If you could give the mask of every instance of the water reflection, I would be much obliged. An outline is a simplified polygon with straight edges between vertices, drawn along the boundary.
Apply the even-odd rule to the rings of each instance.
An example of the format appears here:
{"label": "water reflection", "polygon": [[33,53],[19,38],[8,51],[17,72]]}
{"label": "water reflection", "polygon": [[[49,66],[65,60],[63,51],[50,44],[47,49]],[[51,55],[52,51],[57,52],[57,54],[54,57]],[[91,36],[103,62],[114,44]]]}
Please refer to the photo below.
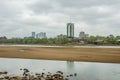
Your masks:
{"label": "water reflection", "polygon": [[67,61],[67,68],[73,69],[74,67],[74,61]]}
{"label": "water reflection", "polygon": [[67,65],[67,71],[70,72],[75,72],[74,66],[75,67],[74,61],[67,61],[66,67]]}
{"label": "water reflection", "polygon": [[0,58],[0,71],[7,71],[12,74],[17,74],[21,75],[22,74],[20,70],[18,69],[23,68],[28,68],[32,73],[45,71],[48,72],[55,73],[57,71],[61,71],[65,74],[66,74],[70,73],[68,74],[74,73],[72,74],[76,73],[77,75],[77,77],[69,79],[72,80],[120,80],[120,64],[115,64],[101,63],[97,63],[83,62],[79,62],[63,61],[57,61],[43,60],[39,60],[23,59],[12,59],[4,58]]}

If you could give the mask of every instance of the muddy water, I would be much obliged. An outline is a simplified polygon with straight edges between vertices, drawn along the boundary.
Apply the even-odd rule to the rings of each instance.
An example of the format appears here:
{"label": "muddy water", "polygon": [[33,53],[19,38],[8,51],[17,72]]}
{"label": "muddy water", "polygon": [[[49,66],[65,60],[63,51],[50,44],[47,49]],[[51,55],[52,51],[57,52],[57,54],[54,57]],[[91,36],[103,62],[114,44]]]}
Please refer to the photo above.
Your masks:
{"label": "muddy water", "polygon": [[31,74],[36,73],[47,72],[45,73],[50,72],[55,73],[56,71],[60,71],[64,72],[65,75],[77,73],[77,76],[75,77],[71,77],[70,80],[120,80],[120,64],[104,63],[99,63],[83,62],[76,62],[60,61],[44,60],[40,60],[24,59],[12,59],[4,58],[0,58],[0,71],[8,71],[10,75],[14,75],[15,74],[20,75],[23,73],[20,70],[20,68],[28,68],[31,72]]}

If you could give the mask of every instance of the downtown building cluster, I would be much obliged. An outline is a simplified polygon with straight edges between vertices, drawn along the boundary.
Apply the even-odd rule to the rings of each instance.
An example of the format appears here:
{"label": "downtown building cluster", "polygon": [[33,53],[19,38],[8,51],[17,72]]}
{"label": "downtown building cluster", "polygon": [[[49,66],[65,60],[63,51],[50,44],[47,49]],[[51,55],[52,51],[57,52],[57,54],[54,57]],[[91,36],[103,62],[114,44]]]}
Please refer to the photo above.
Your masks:
{"label": "downtown building cluster", "polygon": [[[70,40],[74,40],[76,38],[74,34],[74,23],[67,23],[67,32],[66,30],[67,35],[65,35],[61,34],[57,36],[59,38],[64,36],[68,36],[66,37]],[[46,32],[42,32],[38,33],[34,32],[31,32],[31,36],[27,37],[23,37],[26,38],[39,38],[40,39],[47,38]],[[86,32],[81,31],[79,35],[79,39],[84,39],[90,35],[86,34],[84,33]]]}
{"label": "downtown building cluster", "polygon": [[26,38],[33,38],[40,39],[47,38],[46,33],[44,32],[37,33],[35,32],[31,32],[31,36],[27,37],[23,37]]}
{"label": "downtown building cluster", "polygon": [[[70,40],[74,40],[75,39],[74,32],[74,23],[67,23],[67,36],[69,39]],[[86,38],[90,35],[85,33],[86,32],[81,31],[79,34],[79,35],[78,39],[81,40],[87,39]]]}
{"label": "downtown building cluster", "polygon": [[31,32],[30,36],[29,36],[22,38],[15,38],[7,39],[7,37],[3,36],[4,37],[0,37],[0,43],[12,43],[31,44],[29,43],[35,44],[39,44],[37,43],[42,44],[65,44],[73,42],[73,43],[82,44],[80,43],[85,44],[120,44],[120,38],[119,34],[118,36],[111,35],[105,36],[98,36],[100,35],[95,36],[87,34],[83,31],[80,32],[78,36],[79,37],[75,37],[74,31],[75,33],[75,28],[74,23],[70,23],[72,22],[66,24],[66,34],[62,34],[58,35],[55,37],[53,37],[47,38],[46,32],[38,32],[40,33],[35,32]]}

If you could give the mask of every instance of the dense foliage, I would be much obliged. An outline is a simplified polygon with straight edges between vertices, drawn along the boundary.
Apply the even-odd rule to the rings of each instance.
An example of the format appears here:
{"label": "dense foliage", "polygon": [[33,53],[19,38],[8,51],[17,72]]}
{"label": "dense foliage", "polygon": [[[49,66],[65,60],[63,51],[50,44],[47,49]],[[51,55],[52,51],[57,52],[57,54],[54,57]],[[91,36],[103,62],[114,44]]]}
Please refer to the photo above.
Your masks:
{"label": "dense foliage", "polygon": [[68,42],[68,38],[66,37],[62,37],[64,38],[45,38],[41,39],[31,38],[27,38],[23,39],[19,38],[5,39],[0,40],[0,44],[66,44]]}
{"label": "dense foliage", "polygon": [[5,39],[0,39],[0,44],[35,44],[50,45],[60,45],[71,44],[75,44],[73,43],[77,44],[81,43],[82,40],[84,43],[85,44],[94,44],[101,45],[110,44],[119,45],[120,43],[120,36],[116,36],[110,35],[109,36],[105,37],[107,36],[91,36],[87,37],[84,39],[82,39],[76,38],[70,41],[67,37],[67,36],[60,37],[50,38],[37,39],[35,38],[23,38],[25,39],[19,38]]}

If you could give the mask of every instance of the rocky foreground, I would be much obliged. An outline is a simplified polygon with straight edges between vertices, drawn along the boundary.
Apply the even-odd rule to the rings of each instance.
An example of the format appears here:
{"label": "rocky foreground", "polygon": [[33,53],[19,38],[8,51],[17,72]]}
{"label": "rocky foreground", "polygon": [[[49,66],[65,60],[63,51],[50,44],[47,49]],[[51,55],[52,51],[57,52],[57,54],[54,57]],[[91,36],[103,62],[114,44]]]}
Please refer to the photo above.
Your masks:
{"label": "rocky foreground", "polygon": [[72,77],[76,77],[77,75],[77,73],[70,74],[68,75],[63,75],[65,74],[61,71],[57,71],[56,73],[49,73],[51,72],[45,73],[44,72],[40,73],[30,74],[30,71],[28,69],[24,68],[25,69],[19,69],[23,72],[22,76],[19,76],[15,75],[17,76],[12,76],[8,75],[8,72],[7,71],[1,72],[0,73],[0,80],[68,80]]}

